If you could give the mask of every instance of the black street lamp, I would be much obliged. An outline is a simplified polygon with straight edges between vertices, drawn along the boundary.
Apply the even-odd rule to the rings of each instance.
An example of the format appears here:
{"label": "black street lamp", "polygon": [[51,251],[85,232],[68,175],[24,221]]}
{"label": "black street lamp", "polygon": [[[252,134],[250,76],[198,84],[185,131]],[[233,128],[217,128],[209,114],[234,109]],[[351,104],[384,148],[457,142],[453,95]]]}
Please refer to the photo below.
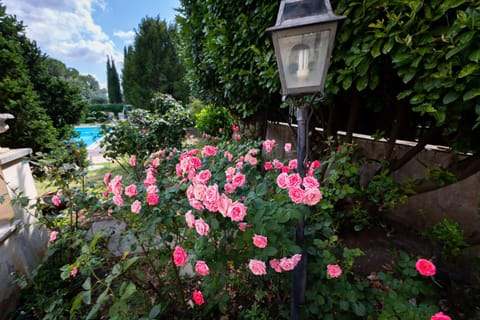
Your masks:
{"label": "black street lamp", "polygon": [[[329,0],[281,0],[280,6],[275,26],[266,29],[272,36],[279,71],[283,95],[289,98],[293,106],[297,106],[297,163],[299,174],[304,178],[306,169],[307,153],[308,125],[309,111],[315,98],[319,94],[323,94],[326,76],[335,38],[336,31],[338,23],[346,17],[333,14]],[[304,249],[301,260],[294,271],[293,277],[292,294],[291,319],[296,320],[299,316],[299,306],[305,303],[306,275],[306,253]],[[299,247],[304,248],[304,216],[297,222],[296,231],[296,243]],[[308,105],[295,105],[295,96],[313,95]]]}

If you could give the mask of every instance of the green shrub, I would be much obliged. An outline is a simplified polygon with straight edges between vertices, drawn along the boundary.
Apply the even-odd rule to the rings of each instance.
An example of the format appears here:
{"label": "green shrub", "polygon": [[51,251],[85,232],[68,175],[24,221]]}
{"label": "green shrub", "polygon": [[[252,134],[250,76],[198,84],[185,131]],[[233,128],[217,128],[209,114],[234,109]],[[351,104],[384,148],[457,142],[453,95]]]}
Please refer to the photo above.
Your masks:
{"label": "green shrub", "polygon": [[164,148],[171,147],[181,147],[187,128],[191,127],[192,123],[189,114],[179,103],[168,109],[164,114],[154,113],[141,109],[135,109],[129,112],[128,121],[119,122],[112,126],[106,125],[102,126],[102,131],[105,137],[101,144],[106,148],[105,155],[113,159],[134,154],[143,159],[152,153]]}
{"label": "green shrub", "polygon": [[201,109],[199,113],[195,114],[195,127],[202,133],[208,134],[212,136],[216,136],[220,134],[219,130],[221,129],[223,134],[230,136],[232,132],[231,127],[234,123],[234,120],[227,108],[220,106],[215,106],[208,104]]}

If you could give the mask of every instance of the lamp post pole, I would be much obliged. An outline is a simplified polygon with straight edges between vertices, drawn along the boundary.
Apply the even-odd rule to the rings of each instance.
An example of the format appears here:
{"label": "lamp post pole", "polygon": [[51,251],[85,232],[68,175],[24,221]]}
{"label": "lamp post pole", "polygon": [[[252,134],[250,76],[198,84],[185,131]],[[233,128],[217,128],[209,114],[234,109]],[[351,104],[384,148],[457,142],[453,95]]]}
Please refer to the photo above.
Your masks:
{"label": "lamp post pole", "polygon": [[[266,29],[271,34],[281,81],[283,94],[290,98],[292,107],[297,107],[297,169],[300,176],[304,178],[306,174],[306,166],[308,143],[309,112],[317,95],[323,92],[337,26],[345,17],[335,15],[328,0],[281,0],[275,26]],[[307,253],[305,249],[304,236],[305,217],[302,215],[296,226],[296,243],[302,250],[302,258],[293,271],[292,297],[291,308],[291,320],[299,319],[300,305],[305,304],[305,295],[307,280]],[[310,94],[314,96],[306,106],[304,96]],[[295,96],[299,96],[303,105],[295,106]]]}
{"label": "lamp post pole", "polygon": [[[299,319],[299,307],[305,303],[305,295],[307,280],[307,255],[304,249],[304,233],[305,219],[303,215],[297,222],[296,227],[296,243],[302,250],[302,256],[300,262],[293,271],[292,297],[291,302],[291,319],[295,320]],[[310,107],[301,106],[297,106],[297,168],[299,175],[304,179],[306,171],[305,167],[307,156],[308,123],[308,119]]]}

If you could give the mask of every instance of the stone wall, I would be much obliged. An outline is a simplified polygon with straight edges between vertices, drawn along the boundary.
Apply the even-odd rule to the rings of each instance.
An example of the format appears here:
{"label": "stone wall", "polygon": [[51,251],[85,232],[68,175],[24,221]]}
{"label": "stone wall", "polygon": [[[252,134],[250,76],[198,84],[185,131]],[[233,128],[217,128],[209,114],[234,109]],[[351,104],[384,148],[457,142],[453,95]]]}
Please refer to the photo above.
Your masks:
{"label": "stone wall", "polygon": [[[390,214],[390,219],[417,230],[430,227],[446,218],[452,221],[458,222],[468,236],[480,231],[480,172],[466,179],[437,190],[410,197],[406,203]],[[455,155],[446,148],[428,145],[425,149],[394,174],[395,181],[405,181],[406,177],[423,178],[427,166],[445,166],[453,161],[457,160]],[[376,141],[365,135],[354,135],[355,144],[361,153],[369,159],[382,159],[386,145],[386,141]],[[281,143],[290,142],[295,142],[296,127],[292,128],[285,124],[277,124],[269,123],[266,139],[274,139]],[[399,157],[409,150],[416,143],[405,141],[398,141],[395,150],[395,156]],[[367,176],[376,170],[373,160],[370,165],[362,168],[362,174]]]}

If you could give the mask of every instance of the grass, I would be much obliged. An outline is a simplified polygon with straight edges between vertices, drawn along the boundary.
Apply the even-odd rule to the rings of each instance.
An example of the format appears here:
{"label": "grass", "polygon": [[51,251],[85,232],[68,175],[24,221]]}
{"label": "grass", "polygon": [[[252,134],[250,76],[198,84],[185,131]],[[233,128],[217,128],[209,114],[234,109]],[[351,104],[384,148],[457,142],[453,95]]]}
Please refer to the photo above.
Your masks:
{"label": "grass", "polygon": [[[111,172],[113,176],[120,174],[126,174],[123,168],[117,163],[112,163],[110,162],[108,163],[95,164],[95,166],[87,171],[86,180],[85,182],[90,182],[96,185],[103,184],[103,180],[104,176],[107,172]],[[42,195],[51,192],[56,192],[56,187],[51,180],[45,179],[35,179],[34,181],[36,190],[38,195]]]}

